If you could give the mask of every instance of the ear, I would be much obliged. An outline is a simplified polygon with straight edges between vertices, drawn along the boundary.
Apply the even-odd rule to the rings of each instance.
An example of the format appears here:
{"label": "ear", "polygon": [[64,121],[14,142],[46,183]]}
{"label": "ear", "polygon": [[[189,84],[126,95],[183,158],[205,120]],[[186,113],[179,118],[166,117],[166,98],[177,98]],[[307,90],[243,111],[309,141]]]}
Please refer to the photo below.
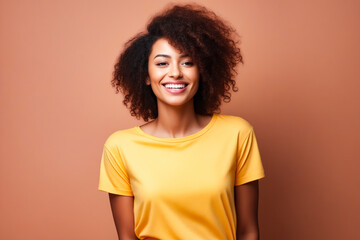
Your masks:
{"label": "ear", "polygon": [[151,82],[148,76],[145,81],[146,85],[151,85]]}

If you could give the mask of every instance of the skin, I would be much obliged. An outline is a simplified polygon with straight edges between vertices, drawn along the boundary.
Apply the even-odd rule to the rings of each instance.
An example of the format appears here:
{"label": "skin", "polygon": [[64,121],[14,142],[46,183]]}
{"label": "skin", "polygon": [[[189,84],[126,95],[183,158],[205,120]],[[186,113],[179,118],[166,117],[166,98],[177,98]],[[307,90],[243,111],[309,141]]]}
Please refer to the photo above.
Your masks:
{"label": "skin", "polygon": [[[150,85],[157,98],[158,110],[158,118],[150,122],[140,126],[143,131],[154,136],[164,138],[175,138],[187,136],[196,133],[205,127],[211,121],[211,116],[200,116],[195,113],[193,103],[193,98],[199,86],[199,71],[197,66],[189,56],[175,48],[164,38],[160,38],[154,43],[149,59],[148,69],[149,77],[146,81],[146,84]],[[237,219],[237,239],[244,240],[259,240],[258,218],[258,181],[254,181],[238,186],[234,187],[234,191]],[[124,240],[136,240],[137,238],[134,232],[134,219],[133,208],[134,198],[127,196],[109,194],[110,203],[119,239]],[[180,81],[187,83],[187,87],[182,93],[178,94],[169,93],[162,84],[169,81],[173,82]]]}
{"label": "skin", "polygon": [[259,193],[258,180],[250,182],[242,185],[235,186],[234,190],[235,200],[236,213],[237,217],[237,228],[236,233],[237,239],[244,240],[259,240],[258,214],[258,199]]}
{"label": "skin", "polygon": [[[172,138],[183,137],[198,132],[208,124],[211,119],[209,116],[203,116],[195,114],[193,103],[193,98],[198,89],[200,74],[197,66],[190,57],[174,48],[166,39],[160,37],[154,44],[149,59],[148,69],[149,77],[146,81],[146,84],[150,85],[157,98],[158,112],[158,118],[151,122],[141,126],[142,130],[147,133],[154,136],[164,138]],[[174,82],[182,81],[188,84],[184,92],[177,94],[169,93],[162,84],[169,81]]]}

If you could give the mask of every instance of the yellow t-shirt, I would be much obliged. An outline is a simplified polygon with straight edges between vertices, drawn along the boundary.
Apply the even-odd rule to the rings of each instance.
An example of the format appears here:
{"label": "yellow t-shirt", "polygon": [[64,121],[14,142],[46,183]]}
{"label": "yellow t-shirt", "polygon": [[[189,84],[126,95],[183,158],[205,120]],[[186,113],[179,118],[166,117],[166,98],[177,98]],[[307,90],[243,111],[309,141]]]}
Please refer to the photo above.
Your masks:
{"label": "yellow t-shirt", "polygon": [[175,239],[190,240],[203,240],[236,239],[236,216],[234,198],[234,186],[239,185],[265,177],[253,128],[247,121],[239,117],[227,115],[214,114],[210,122],[203,129],[196,133],[188,136],[177,138],[159,138],[143,132],[139,126],[129,129],[116,131],[108,137],[104,145],[100,171],[100,179],[98,189],[110,193],[129,196],[134,196],[135,233],[139,239],[152,239],[171,240]]}

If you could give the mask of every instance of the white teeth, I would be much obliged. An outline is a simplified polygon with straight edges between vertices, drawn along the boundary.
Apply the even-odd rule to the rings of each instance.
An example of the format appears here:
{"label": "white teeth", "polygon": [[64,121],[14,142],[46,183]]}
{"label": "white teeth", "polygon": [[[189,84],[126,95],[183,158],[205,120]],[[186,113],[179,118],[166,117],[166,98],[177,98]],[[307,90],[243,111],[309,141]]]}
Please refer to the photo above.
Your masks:
{"label": "white teeth", "polygon": [[165,87],[171,89],[181,89],[185,87],[185,84],[165,84]]}

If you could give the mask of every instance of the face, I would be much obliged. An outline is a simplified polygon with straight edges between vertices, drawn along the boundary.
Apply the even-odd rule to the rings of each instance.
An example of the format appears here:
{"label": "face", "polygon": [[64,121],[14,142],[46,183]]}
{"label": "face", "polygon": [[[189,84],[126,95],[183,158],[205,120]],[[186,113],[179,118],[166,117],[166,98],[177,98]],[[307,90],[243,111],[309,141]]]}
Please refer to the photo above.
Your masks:
{"label": "face", "polygon": [[148,68],[149,77],[146,81],[146,84],[150,85],[157,98],[159,108],[161,104],[171,106],[181,106],[187,104],[193,104],[193,98],[198,89],[199,83],[199,71],[197,66],[189,56],[185,53],[180,52],[179,50],[170,45],[166,39],[160,38],[153,44],[151,53],[149,57]]}

